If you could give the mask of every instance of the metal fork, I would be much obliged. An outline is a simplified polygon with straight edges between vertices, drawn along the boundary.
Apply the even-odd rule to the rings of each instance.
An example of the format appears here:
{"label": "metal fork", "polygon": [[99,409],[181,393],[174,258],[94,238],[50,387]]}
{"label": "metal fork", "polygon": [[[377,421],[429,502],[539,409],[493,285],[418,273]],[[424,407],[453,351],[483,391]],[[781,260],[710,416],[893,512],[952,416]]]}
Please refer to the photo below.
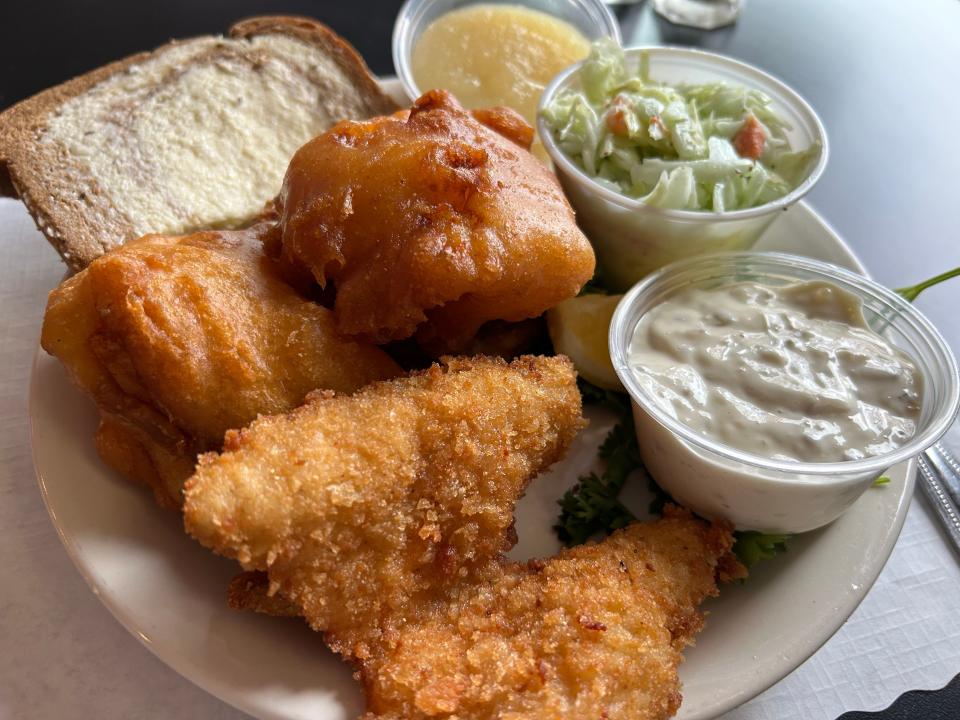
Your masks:
{"label": "metal fork", "polygon": [[943,444],[938,442],[933,445],[918,458],[920,487],[936,512],[956,551],[960,554],[960,498],[960,464]]}

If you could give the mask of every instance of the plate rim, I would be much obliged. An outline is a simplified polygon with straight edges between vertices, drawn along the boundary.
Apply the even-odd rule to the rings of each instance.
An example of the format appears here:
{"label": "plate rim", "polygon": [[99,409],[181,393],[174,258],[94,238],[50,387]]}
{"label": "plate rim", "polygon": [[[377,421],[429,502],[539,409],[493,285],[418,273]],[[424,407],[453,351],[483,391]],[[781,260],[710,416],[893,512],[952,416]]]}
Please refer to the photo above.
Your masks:
{"label": "plate rim", "polygon": [[[39,378],[38,367],[43,351],[38,342],[32,363],[29,385],[28,409],[31,459],[43,502],[52,524],[68,556],[92,592],[122,627],[158,659],[185,679],[227,704],[253,716],[267,720],[286,720],[290,715],[276,712],[255,701],[255,695],[239,694],[218,682],[215,674],[199,672],[197,664],[185,656],[163,651],[144,634],[142,625],[128,611],[112,592],[105,592],[93,566],[58,521],[38,459],[39,418],[36,410]],[[906,467],[902,492],[898,498],[893,522],[889,525],[875,556],[877,560],[856,592],[842,597],[835,612],[827,617],[825,622],[814,625],[820,632],[810,634],[811,641],[802,646],[795,654],[767,672],[757,674],[741,686],[740,692],[714,702],[706,702],[694,713],[683,713],[683,705],[678,716],[682,720],[706,720],[731,710],[755,698],[801,666],[832,638],[856,610],[870,591],[885,567],[900,536],[913,495],[915,484],[916,458],[894,467]],[[847,257],[858,272],[869,275],[861,259],[823,217],[804,199],[793,205],[807,214]]]}
{"label": "plate rim", "polygon": [[194,664],[182,656],[165,654],[144,633],[142,627],[113,596],[111,592],[104,592],[102,584],[97,581],[96,573],[74,541],[65,531],[58,520],[50,500],[46,484],[38,462],[36,437],[39,432],[37,416],[34,410],[38,390],[39,374],[37,370],[43,351],[38,340],[31,366],[28,401],[30,449],[35,478],[38,485],[44,506],[53,527],[71,562],[79,573],[90,591],[117,622],[143,647],[162,663],[186,680],[222,702],[260,720],[289,720],[284,714],[265,713],[263,707],[247,700],[246,696],[239,696],[229,693],[214,680],[212,675],[203,675],[192,672]]}
{"label": "plate rim", "polygon": [[917,470],[917,458],[910,459],[892,467],[903,467],[905,474],[903,490],[898,499],[894,521],[889,526],[877,556],[880,561],[866,573],[866,579],[855,593],[847,596],[848,600],[831,617],[832,621],[812,626],[822,628],[822,633],[812,633],[808,636],[816,638],[802,648],[795,657],[783,662],[783,669],[778,669],[767,674],[759,674],[754,682],[745,684],[746,690],[740,696],[705,704],[700,712],[681,714],[683,706],[677,716],[678,720],[710,720],[749,702],[768,690],[801,667],[835,636],[864,601],[884,570],[899,539],[914,495]]}

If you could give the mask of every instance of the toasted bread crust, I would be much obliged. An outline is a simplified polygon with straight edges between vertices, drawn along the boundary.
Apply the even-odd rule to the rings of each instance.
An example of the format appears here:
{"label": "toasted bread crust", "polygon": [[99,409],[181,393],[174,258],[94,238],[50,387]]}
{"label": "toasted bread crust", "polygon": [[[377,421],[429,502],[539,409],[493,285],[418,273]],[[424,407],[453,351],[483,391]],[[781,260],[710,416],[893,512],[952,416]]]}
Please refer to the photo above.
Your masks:
{"label": "toasted bread crust", "polygon": [[[138,64],[157,57],[174,48],[201,38],[172,41],[152,51],[139,53],[99,68],[28,98],[0,113],[0,194],[19,198],[23,201],[38,227],[74,271],[80,270],[106,251],[102,229],[90,219],[90,208],[85,197],[76,197],[51,191],[51,168],[58,166],[55,149],[38,147],[50,117],[64,103],[87,92],[96,85]],[[396,110],[396,105],[382,91],[357,51],[324,25],[310,18],[287,16],[253,17],[239,22],[228,30],[226,37],[233,40],[265,35],[286,35],[323,49],[354,82],[361,95],[361,103],[368,115],[384,114]],[[216,54],[215,49],[200,57],[199,61]]]}
{"label": "toasted bread crust", "polygon": [[228,38],[250,38],[258,35],[273,34],[285,34],[299,39],[310,44],[327,48],[343,71],[353,77],[356,84],[364,90],[366,103],[371,115],[387,114],[397,109],[396,103],[384,94],[376,80],[355,48],[326,26],[310,18],[295,16],[260,16],[242,20],[234,24],[228,31]]}
{"label": "toasted bread crust", "polygon": [[103,252],[100,243],[91,235],[90,228],[68,208],[58,207],[55,201],[43,192],[44,176],[41,168],[34,160],[34,145],[43,134],[47,118],[56,108],[72,98],[81,95],[100,82],[175,45],[176,40],[152,52],[143,52],[109,64],[42,92],[15,105],[0,114],[0,194],[18,198],[24,203],[39,229],[56,249],[72,270],[79,271]]}

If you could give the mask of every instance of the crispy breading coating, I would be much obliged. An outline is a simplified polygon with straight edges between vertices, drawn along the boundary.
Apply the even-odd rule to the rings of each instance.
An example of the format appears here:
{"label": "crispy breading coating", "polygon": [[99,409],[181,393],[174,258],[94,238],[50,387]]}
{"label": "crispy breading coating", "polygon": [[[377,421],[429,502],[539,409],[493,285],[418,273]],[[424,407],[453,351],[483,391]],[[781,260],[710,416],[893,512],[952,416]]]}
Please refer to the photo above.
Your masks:
{"label": "crispy breading coating", "polygon": [[185,529],[207,547],[240,561],[246,570],[266,570],[275,592],[297,605],[313,628],[322,631],[331,647],[347,657],[363,658],[434,601],[450,585],[461,581],[514,544],[513,508],[532,477],[560,458],[583,423],[575,373],[567,357],[522,357],[511,363],[489,358],[452,358],[410,377],[372,384],[347,397],[319,393],[291,414],[260,418],[247,429],[229,434],[222,454],[203,455],[194,476],[185,484]]}
{"label": "crispy breading coating", "polygon": [[483,580],[462,585],[446,602],[436,603],[429,612],[400,626],[398,632],[359,664],[368,700],[368,720],[416,720],[421,718],[539,720],[659,720],[673,716],[682,701],[677,673],[682,650],[702,627],[703,619],[697,608],[705,598],[717,594],[716,579],[733,545],[732,527],[696,520],[686,511],[670,510],[664,520],[629,526],[599,543],[580,546],[545,560],[492,567]]}
{"label": "crispy breading coating", "polygon": [[300,617],[303,613],[297,604],[288,600],[278,593],[271,594],[269,577],[265,571],[247,571],[238,574],[232,579],[228,588],[228,605],[235,610],[248,610],[275,617]]}
{"label": "crispy breading coating", "polygon": [[50,293],[40,344],[65,365],[75,382],[96,401],[104,418],[96,442],[102,457],[122,473],[151,486],[162,505],[180,506],[180,485],[192,471],[198,452],[219,448],[226,430],[246,425],[261,413],[285,412],[300,404],[308,392],[320,387],[349,392],[371,381],[400,374],[400,368],[380,349],[339,337],[330,311],[303,298],[283,282],[273,262],[262,254],[261,235],[266,225],[242,231],[202,232],[183,237],[145,236],[103,256]]}
{"label": "crispy breading coating", "polygon": [[459,352],[485,321],[498,320],[517,321],[537,316],[560,301],[575,295],[593,273],[595,260],[591,245],[575,224],[573,212],[551,171],[528,152],[533,131],[515,112],[504,107],[466,112],[447,91],[433,90],[420,97],[411,110],[365,121],[345,121],[301,147],[290,163],[280,197],[282,232],[269,242],[270,252],[281,257],[289,267],[307,270],[321,286],[332,282],[336,290],[335,310],[338,326],[343,332],[380,343],[406,338],[413,334],[432,351]]}

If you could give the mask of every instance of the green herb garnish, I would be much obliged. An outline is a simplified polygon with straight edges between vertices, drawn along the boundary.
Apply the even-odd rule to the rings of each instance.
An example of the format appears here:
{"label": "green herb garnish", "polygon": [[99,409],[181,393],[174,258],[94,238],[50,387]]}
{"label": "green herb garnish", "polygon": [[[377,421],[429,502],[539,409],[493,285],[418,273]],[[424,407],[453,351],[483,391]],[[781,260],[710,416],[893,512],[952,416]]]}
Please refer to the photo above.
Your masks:
{"label": "green herb garnish", "polygon": [[[597,534],[606,534],[623,527],[636,519],[632,512],[621,503],[618,498],[628,476],[635,470],[642,467],[631,415],[628,408],[626,415],[621,414],[621,419],[610,431],[599,449],[598,455],[607,464],[602,474],[591,473],[580,478],[575,486],[566,492],[559,502],[561,510],[555,529],[560,540],[568,546],[580,544]],[[584,402],[604,405],[622,413],[622,401],[613,397],[621,394],[599,389],[581,380],[589,388],[584,395]]]}
{"label": "green herb garnish", "polygon": [[896,289],[895,292],[904,297],[907,301],[912,302],[918,297],[921,292],[928,288],[955,277],[960,276],[960,266],[917,284],[913,286]]}
{"label": "green herb garnish", "polygon": [[886,476],[881,476],[874,481],[873,486],[878,487],[886,485],[890,483],[891,481],[890,477]]}
{"label": "green herb garnish", "polygon": [[593,473],[580,478],[575,486],[565,493],[559,502],[561,509],[561,513],[557,523],[554,527],[560,540],[569,547],[581,544],[597,534],[607,534],[625,526],[637,518],[617,499],[626,478],[613,479],[608,477],[606,472],[600,476]]}
{"label": "green herb garnish", "polygon": [[[636,520],[635,515],[619,501],[619,497],[628,477],[639,470],[646,478],[653,496],[649,510],[652,515],[659,515],[670,498],[646,471],[640,458],[629,397],[623,393],[601,389],[580,378],[578,381],[584,404],[607,408],[617,414],[618,421],[608,434],[598,451],[598,457],[606,463],[602,474],[593,473],[583,476],[559,501],[561,511],[554,529],[562,542],[569,547],[580,544],[595,536],[608,534]],[[759,560],[771,558],[786,548],[787,535],[770,535],[753,532],[736,532],[734,551],[748,569]]]}
{"label": "green herb garnish", "polygon": [[759,561],[773,559],[777,554],[787,551],[787,542],[791,536],[784,534],[769,534],[752,531],[737,531],[735,535],[735,542],[733,550],[742,564],[749,569]]}

